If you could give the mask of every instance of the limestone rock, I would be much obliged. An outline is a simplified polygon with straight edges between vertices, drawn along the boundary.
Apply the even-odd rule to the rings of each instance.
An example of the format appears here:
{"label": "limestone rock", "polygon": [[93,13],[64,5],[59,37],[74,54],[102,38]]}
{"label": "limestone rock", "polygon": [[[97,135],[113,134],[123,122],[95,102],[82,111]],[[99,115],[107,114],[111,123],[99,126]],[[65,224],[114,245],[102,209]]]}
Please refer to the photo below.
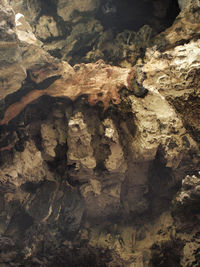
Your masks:
{"label": "limestone rock", "polygon": [[[199,67],[200,63],[199,22],[199,1],[178,1],[182,10],[171,26],[171,20],[165,20],[169,9],[175,1],[141,1],[133,7],[149,7],[149,15],[151,19],[141,18],[143,22],[149,22],[151,27],[143,24],[137,31],[129,27],[129,12],[123,21],[128,29],[123,28],[118,19],[119,6],[125,7],[123,1],[102,1],[92,0],[76,1],[52,0],[47,2],[31,0],[15,1],[1,1],[0,9],[1,27],[0,51],[2,55],[0,75],[2,79],[0,116],[0,262],[12,266],[24,265],[61,266],[66,263],[71,266],[179,266],[199,266],[199,217],[200,178],[198,173],[200,156],[199,147]],[[165,29],[164,23],[170,27],[156,35],[160,29]],[[102,60],[91,62],[103,58],[113,65],[108,65]],[[68,59],[73,66],[60,59]],[[8,6],[10,2],[16,13]]]}

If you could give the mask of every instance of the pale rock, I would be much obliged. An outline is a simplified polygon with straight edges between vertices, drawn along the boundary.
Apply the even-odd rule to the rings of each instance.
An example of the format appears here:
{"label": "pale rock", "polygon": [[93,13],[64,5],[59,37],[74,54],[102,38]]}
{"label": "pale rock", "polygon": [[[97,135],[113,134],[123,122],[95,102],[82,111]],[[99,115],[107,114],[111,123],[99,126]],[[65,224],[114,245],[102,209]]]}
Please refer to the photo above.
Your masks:
{"label": "pale rock", "polygon": [[[181,120],[180,119],[166,100],[160,93],[153,91],[148,94],[144,100],[142,98],[138,103],[138,99],[130,95],[130,97],[132,104],[132,108],[136,118],[135,123],[138,129],[136,138],[133,142],[133,157],[138,160],[142,159],[146,161],[154,160],[158,148],[160,144],[165,148],[165,158],[167,162],[166,167],[177,168],[183,157],[182,136],[186,135],[190,143],[191,147],[195,147],[195,143],[192,139],[186,132]],[[174,138],[175,147],[171,148],[167,145],[168,143],[169,135],[171,140]],[[189,148],[185,147],[185,151],[189,151],[190,147]],[[177,129],[176,133],[173,129]]]}
{"label": "pale rock", "polygon": [[[199,133],[200,129],[197,112],[192,112],[193,108],[186,108],[189,104],[189,100],[191,95],[195,95],[197,104],[193,104],[195,109],[195,105],[198,105],[198,101],[200,93],[198,84],[200,83],[196,77],[196,75],[198,72],[200,64],[200,40],[195,41],[191,40],[189,43],[179,46],[177,46],[173,49],[168,50],[163,53],[159,52],[154,52],[153,49],[147,49],[145,61],[143,68],[143,70],[147,75],[143,82],[144,87],[153,92],[157,92],[159,97],[163,98],[162,102],[167,102],[163,99],[168,99],[168,100],[179,114],[184,123],[190,124],[192,128],[193,126]],[[182,133],[184,134],[183,124],[182,126],[180,120],[175,113],[171,116],[177,117],[174,127],[180,129],[182,128]],[[194,143],[189,136],[191,147],[195,147],[195,143]],[[171,106],[168,111],[173,109]],[[173,128],[173,124],[171,127]]]}
{"label": "pale rock", "polygon": [[29,23],[26,20],[23,14],[19,13],[18,12],[15,16],[16,29],[19,30],[23,31],[32,32],[32,28],[31,28]]}
{"label": "pale rock", "polygon": [[23,42],[30,44],[42,45],[40,44],[42,44],[35,36],[32,32],[32,29],[30,25],[26,20],[23,14],[19,13],[18,12],[15,16],[16,29],[16,33],[20,41]]}

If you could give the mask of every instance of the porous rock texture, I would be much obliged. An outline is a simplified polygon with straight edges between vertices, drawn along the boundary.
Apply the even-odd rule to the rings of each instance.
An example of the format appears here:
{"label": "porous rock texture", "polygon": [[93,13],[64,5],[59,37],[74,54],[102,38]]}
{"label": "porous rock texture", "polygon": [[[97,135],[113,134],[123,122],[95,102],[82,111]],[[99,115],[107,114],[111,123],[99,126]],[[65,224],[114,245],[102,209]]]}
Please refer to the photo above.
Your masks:
{"label": "porous rock texture", "polygon": [[[200,44],[200,0],[176,1],[164,0],[133,1],[73,0],[44,1],[34,0],[0,0],[0,206],[0,266],[107,266],[111,267],[200,266],[200,214],[199,210],[200,200],[200,92],[199,88]],[[123,17],[121,25],[119,15],[121,10]]]}

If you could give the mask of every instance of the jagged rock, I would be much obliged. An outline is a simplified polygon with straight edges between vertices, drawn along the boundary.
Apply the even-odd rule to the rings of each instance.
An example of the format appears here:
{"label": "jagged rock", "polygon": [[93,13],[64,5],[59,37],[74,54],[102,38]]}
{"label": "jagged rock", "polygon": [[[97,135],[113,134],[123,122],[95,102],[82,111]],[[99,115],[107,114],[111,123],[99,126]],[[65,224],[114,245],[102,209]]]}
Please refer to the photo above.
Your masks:
{"label": "jagged rock", "polygon": [[[142,1],[133,7],[149,7],[149,15],[137,23],[149,22],[150,26],[142,24],[140,29],[128,27],[129,10],[123,20],[125,29],[116,18],[119,14],[119,7],[125,8],[124,1],[48,1],[49,5],[42,1],[1,1],[0,15],[2,23],[0,47],[2,57],[0,74],[3,80],[8,78],[7,89],[1,87],[0,148],[0,235],[0,262],[12,266],[30,266],[34,265],[54,266],[66,264],[73,266],[82,265],[95,266],[199,266],[199,191],[200,183],[196,170],[199,170],[199,64],[199,1],[179,1],[181,11],[171,27],[171,19],[165,20],[173,1]],[[72,66],[54,56],[76,62],[89,62]],[[121,67],[109,65],[100,60],[95,63],[91,61],[102,58]],[[12,9],[7,6],[10,2],[16,13],[16,26]],[[165,28],[164,24],[170,27],[157,35],[158,31]],[[172,14],[178,14],[178,9],[174,9]]]}

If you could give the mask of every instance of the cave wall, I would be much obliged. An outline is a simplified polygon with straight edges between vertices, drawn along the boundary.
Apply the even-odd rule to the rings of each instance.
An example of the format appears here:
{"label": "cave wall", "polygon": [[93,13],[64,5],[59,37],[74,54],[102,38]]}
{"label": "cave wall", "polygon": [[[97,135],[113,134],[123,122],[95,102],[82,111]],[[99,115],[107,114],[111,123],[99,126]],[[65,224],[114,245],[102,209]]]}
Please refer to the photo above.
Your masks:
{"label": "cave wall", "polygon": [[[199,38],[200,26],[200,8],[199,1],[142,1],[138,4],[134,1],[100,1],[96,0],[56,1],[6,0],[0,2],[0,16],[1,20],[0,45],[1,62],[0,67],[0,214],[0,265],[5,266],[194,266],[199,266],[199,186],[200,182],[199,169],[200,165],[199,138],[199,87],[200,43]],[[132,10],[138,14],[132,19]],[[122,14],[124,18],[120,24],[119,18]]]}

